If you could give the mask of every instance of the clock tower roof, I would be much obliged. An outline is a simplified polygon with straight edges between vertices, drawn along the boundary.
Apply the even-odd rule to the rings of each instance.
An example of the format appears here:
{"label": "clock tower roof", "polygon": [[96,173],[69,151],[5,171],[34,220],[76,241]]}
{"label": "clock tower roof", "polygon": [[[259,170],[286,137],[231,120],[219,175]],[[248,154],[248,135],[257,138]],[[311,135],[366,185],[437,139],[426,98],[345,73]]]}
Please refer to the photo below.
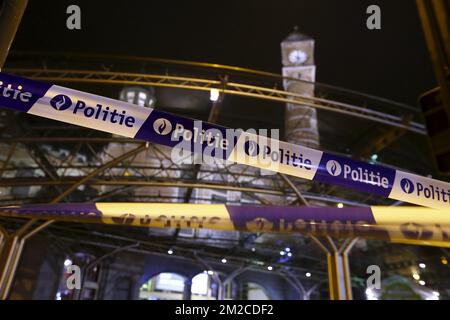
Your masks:
{"label": "clock tower roof", "polygon": [[285,42],[296,42],[300,41],[313,40],[313,38],[307,35],[298,32],[298,28],[299,27],[295,26],[293,31],[282,41]]}

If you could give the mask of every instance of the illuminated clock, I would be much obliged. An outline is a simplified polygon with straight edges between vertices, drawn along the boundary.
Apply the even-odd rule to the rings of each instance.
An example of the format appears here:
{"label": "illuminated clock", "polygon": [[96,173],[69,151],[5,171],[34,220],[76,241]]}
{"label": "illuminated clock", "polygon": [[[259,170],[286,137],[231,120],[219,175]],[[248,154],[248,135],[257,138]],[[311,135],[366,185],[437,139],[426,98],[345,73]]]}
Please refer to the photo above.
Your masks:
{"label": "illuminated clock", "polygon": [[308,56],[304,51],[296,49],[297,50],[293,50],[290,52],[288,57],[290,62],[294,64],[299,64],[303,63],[307,60]]}

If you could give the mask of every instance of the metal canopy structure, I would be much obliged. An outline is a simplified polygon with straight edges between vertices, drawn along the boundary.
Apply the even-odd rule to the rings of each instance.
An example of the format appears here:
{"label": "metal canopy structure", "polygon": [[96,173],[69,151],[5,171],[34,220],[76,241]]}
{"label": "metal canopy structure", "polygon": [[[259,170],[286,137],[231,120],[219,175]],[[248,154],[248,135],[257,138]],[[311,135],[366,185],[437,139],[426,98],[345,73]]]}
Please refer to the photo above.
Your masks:
{"label": "metal canopy structure", "polygon": [[[370,144],[363,140],[364,147],[355,146],[354,150],[349,150],[354,156],[366,158],[391,146],[400,150],[395,141],[407,135],[412,142],[418,140],[425,132],[420,115],[413,107],[331,86],[314,83],[316,97],[305,97],[278,89],[283,81],[302,81],[297,79],[284,79],[278,75],[257,71],[219,65],[148,58],[64,54],[60,55],[50,54],[18,53],[11,56],[5,71],[39,80],[76,83],[81,85],[94,84],[109,88],[119,85],[134,85],[175,88],[173,94],[177,95],[177,89],[190,89],[182,94],[197,90],[209,92],[213,88],[220,88],[222,96],[241,95],[263,100],[306,104],[325,111],[332,117],[339,115],[354,117],[375,125],[385,125],[384,129],[373,137],[368,137]],[[69,185],[91,169],[104,164],[105,160],[96,155],[105,145],[114,143],[119,148],[126,149],[139,142],[119,137],[96,133],[86,129],[57,123],[40,121],[37,125],[24,122],[21,132],[13,133],[16,129],[7,127],[16,116],[7,111],[3,118],[5,135],[0,140],[7,155],[2,170],[2,187],[17,187],[26,185],[47,186]],[[123,174],[128,167],[122,165],[108,169],[109,177],[99,176],[86,182],[87,184],[106,185],[135,188],[142,186],[172,186],[201,187],[196,180],[183,175],[174,180],[163,173],[173,170],[189,171],[191,167],[172,164],[158,168],[129,162],[134,171],[124,179]],[[261,177],[259,173],[234,165],[219,169],[213,180],[206,183],[207,187],[286,196],[295,192],[278,177]],[[331,195],[337,188],[320,185],[306,191],[306,197],[328,200],[332,203],[339,202],[357,205],[366,205],[367,196],[341,190],[335,196]],[[29,149],[34,162],[17,168],[9,162],[18,145]],[[35,144],[59,146],[69,143],[70,156],[62,161],[53,153],[43,153],[34,148]],[[417,159],[411,170],[433,175],[432,169],[422,166],[425,161],[423,152],[408,155]],[[245,173],[253,177],[244,183],[227,177],[236,167],[235,178]],[[77,153],[84,149],[84,155],[92,159],[92,164],[77,164]],[[400,157],[398,150],[383,156],[394,169],[396,161],[390,161],[392,157]],[[149,146],[154,150],[153,154],[162,161],[168,157],[155,146]],[[29,180],[18,176],[18,171],[35,170]],[[377,204],[395,204],[389,200],[369,197]],[[146,73],[123,72],[123,68],[146,70]],[[300,185],[306,184],[300,179],[290,178]],[[202,167],[205,176],[213,169]],[[4,204],[15,204],[6,199],[0,199]],[[326,124],[328,116],[323,115],[320,120]],[[261,179],[270,180],[270,183],[261,183]],[[51,164],[41,156],[51,158]],[[267,186],[273,186],[273,190],[267,190]],[[66,172],[71,172],[71,176],[65,176]],[[81,64],[86,70],[78,69]],[[72,67],[62,69],[61,65]],[[344,150],[332,150],[339,153]],[[156,170],[149,174],[148,170]],[[49,181],[46,176],[53,177]],[[113,156],[105,158],[111,160]]]}
{"label": "metal canopy structure", "polygon": [[[39,120],[2,110],[2,122],[0,126],[0,149],[2,155],[0,169],[0,205],[13,205],[36,203],[111,201],[181,202],[210,203],[274,204],[282,200],[288,205],[309,203],[334,206],[339,203],[347,206],[390,205],[402,205],[399,202],[292,177],[263,174],[259,171],[237,164],[198,167],[198,171],[194,176],[192,164],[173,164],[163,147],[51,121]],[[98,91],[105,95],[117,95],[117,86],[135,85],[169,89],[172,96],[189,96],[194,92],[204,92],[205,101],[211,88],[217,88],[226,101],[235,102],[234,97],[257,101],[261,106],[275,102],[280,109],[286,102],[312,106],[321,111],[322,134],[325,148],[341,154],[367,159],[372,154],[388,150],[382,160],[394,168],[400,165],[402,157],[414,158],[410,170],[435,175],[423,150],[426,145],[425,132],[420,115],[413,107],[331,86],[314,83],[316,93],[315,97],[305,97],[281,90],[283,81],[300,81],[262,72],[218,65],[147,58],[21,53],[11,56],[5,71],[39,80],[71,83],[89,92]],[[262,261],[274,253],[274,241],[270,234],[245,232],[225,236],[185,237],[180,229],[167,230],[162,234],[150,229],[149,233],[133,230],[106,229],[69,223],[52,223],[52,220],[31,229],[36,220],[23,224],[22,220],[14,218],[3,218],[6,232],[22,244],[15,249],[12,268],[17,267],[24,241],[39,230],[47,229],[46,235],[72,245],[81,244],[94,248],[117,248],[135,243],[144,243],[145,239],[157,239],[165,243],[158,250],[147,244],[145,250],[162,252],[173,246],[179,246],[187,258],[200,241],[204,246],[205,257],[227,254],[238,261],[243,249],[252,246],[260,247]],[[325,261],[321,259],[316,243],[327,256],[329,265],[335,263],[330,257],[336,254],[347,253],[355,241],[347,241],[339,246],[328,237],[324,244],[314,237],[287,236],[283,241],[295,243],[306,254],[301,256],[321,270],[325,270]],[[347,283],[342,294],[339,283],[333,283],[329,290],[333,298],[352,297]],[[186,197],[191,189],[240,193],[238,199],[195,192]],[[301,271],[292,261],[288,266],[289,277],[302,278]],[[201,118],[205,116],[203,110],[177,110],[184,114],[191,114]],[[12,279],[11,274],[1,292],[6,298]],[[218,123],[226,116],[227,103],[219,111]],[[244,110],[241,117],[248,120],[248,127],[254,125],[256,116],[247,118]],[[356,129],[349,131],[346,123],[350,118]],[[104,237],[97,243],[99,230],[103,230]],[[171,108],[160,103],[157,107],[163,110]],[[136,252],[144,249],[135,247],[126,250]],[[175,189],[179,192],[162,192]],[[238,100],[244,109],[246,104]]]}
{"label": "metal canopy structure", "polygon": [[[286,78],[274,74],[234,67],[223,66],[212,64],[166,60],[162,59],[97,56],[88,56],[72,54],[67,54],[59,58],[76,57],[87,59],[118,59],[124,61],[132,61],[145,64],[147,69],[153,69],[148,64],[158,64],[162,72],[158,73],[136,73],[106,70],[79,69],[50,67],[47,63],[41,68],[22,68],[8,67],[3,71],[41,81],[53,82],[118,85],[135,85],[173,88],[195,90],[208,92],[213,88],[219,89],[222,94],[236,95],[258,99],[311,106],[315,108],[348,115],[372,121],[424,135],[426,133],[425,128],[417,112],[409,106],[384,99],[350,91],[340,88],[315,82],[311,83],[300,79]],[[310,97],[279,89],[282,81],[293,81],[308,85],[313,85],[316,91],[316,96]],[[197,77],[179,75],[187,73],[176,69],[180,67],[197,67]],[[362,104],[344,102],[346,98],[337,100],[332,96],[337,96],[364,99],[364,103]],[[392,113],[394,109],[407,110],[410,114],[402,113],[398,114]],[[19,57],[23,56],[36,57],[36,53],[19,53]],[[392,112],[381,111],[386,107]],[[255,84],[249,84],[249,76]],[[215,76],[211,77],[211,72],[216,72]],[[411,115],[413,119],[406,120]]]}

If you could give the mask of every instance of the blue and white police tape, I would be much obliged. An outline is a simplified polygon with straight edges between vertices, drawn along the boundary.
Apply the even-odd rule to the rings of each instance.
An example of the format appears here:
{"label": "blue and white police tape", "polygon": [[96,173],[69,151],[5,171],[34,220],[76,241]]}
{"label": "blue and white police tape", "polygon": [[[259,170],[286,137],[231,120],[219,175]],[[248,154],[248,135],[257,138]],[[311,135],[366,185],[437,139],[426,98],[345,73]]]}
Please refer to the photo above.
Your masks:
{"label": "blue and white police tape", "polygon": [[150,108],[141,107],[124,102],[54,85],[44,83],[7,74],[0,72],[0,106],[47,118],[163,145],[222,160],[235,162],[311,180],[337,185],[402,201],[430,207],[450,209],[450,183],[432,179],[374,164],[370,164],[344,157],[238,130],[228,129],[224,127],[175,115]]}
{"label": "blue and white police tape", "polygon": [[421,207],[369,207],[355,208],[282,206],[203,204],[163,203],[99,203],[32,204],[18,206],[0,207],[0,215],[7,216],[91,223],[113,224],[157,228],[200,228],[233,231],[297,233],[338,237],[351,237],[356,236],[365,238],[386,240],[402,243],[450,247],[450,216],[447,210]]}

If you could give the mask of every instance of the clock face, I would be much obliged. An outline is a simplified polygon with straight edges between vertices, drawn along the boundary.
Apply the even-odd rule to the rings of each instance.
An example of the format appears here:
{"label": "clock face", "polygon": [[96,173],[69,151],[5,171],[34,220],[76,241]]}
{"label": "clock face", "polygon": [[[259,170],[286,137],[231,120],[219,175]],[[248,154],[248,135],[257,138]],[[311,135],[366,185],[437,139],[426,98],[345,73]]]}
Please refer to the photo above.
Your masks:
{"label": "clock face", "polygon": [[303,63],[307,60],[308,56],[304,51],[300,50],[294,50],[290,52],[288,57],[290,62],[295,64],[299,64]]}

